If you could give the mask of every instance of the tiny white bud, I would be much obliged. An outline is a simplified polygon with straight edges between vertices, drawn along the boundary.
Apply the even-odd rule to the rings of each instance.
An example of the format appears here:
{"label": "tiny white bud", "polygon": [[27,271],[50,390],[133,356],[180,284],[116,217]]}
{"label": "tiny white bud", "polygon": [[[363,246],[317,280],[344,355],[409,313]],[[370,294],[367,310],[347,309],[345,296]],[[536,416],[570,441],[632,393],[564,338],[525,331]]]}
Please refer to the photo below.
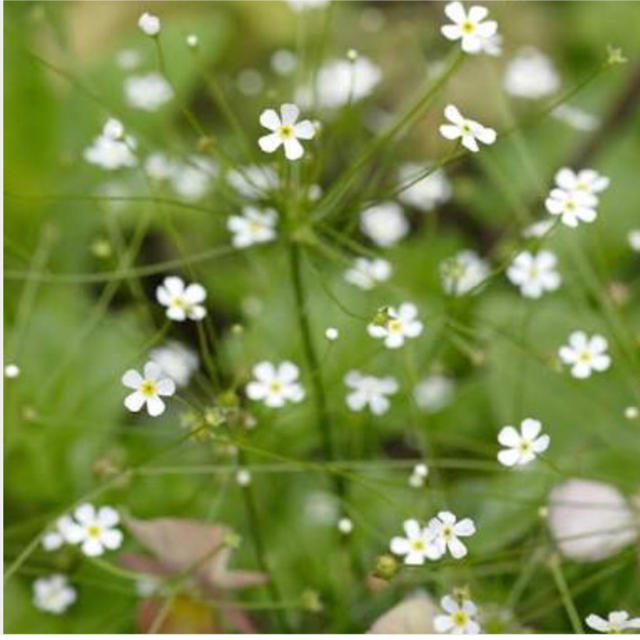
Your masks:
{"label": "tiny white bud", "polygon": [[636,406],[629,406],[625,408],[624,414],[626,419],[630,420],[634,420],[638,418],[640,414],[640,409]]}
{"label": "tiny white bud", "polygon": [[344,535],[348,535],[352,532],[353,528],[353,524],[350,518],[344,517],[338,521],[337,526],[339,531]]}
{"label": "tiny white bud", "polygon": [[17,378],[20,374],[20,368],[15,364],[12,363],[5,366],[4,371],[5,377],[10,378]]}
{"label": "tiny white bud", "polygon": [[138,25],[141,30],[147,35],[153,37],[157,36],[159,33],[161,28],[161,24],[159,18],[151,13],[145,12],[140,17],[138,21]]}
{"label": "tiny white bud", "polygon": [[239,469],[236,475],[236,481],[240,487],[244,487],[248,486],[251,482],[252,479],[251,474],[248,470],[244,469]]}
{"label": "tiny white bud", "polygon": [[414,472],[410,476],[408,480],[408,484],[413,488],[421,488],[424,484],[425,480],[423,476],[419,475]]}
{"label": "tiny white bud", "polygon": [[192,48],[194,48],[198,47],[199,43],[198,37],[194,34],[189,34],[186,39],[187,45]]}
{"label": "tiny white bud", "polygon": [[326,339],[330,341],[334,341],[338,339],[339,335],[339,330],[333,327],[330,327],[326,329],[325,334]]}
{"label": "tiny white bud", "polygon": [[427,465],[423,463],[416,464],[413,470],[413,473],[424,478],[426,478],[428,474],[428,469]]}
{"label": "tiny white bud", "polygon": [[347,58],[351,61],[354,62],[358,57],[358,51],[352,48],[348,50],[347,54]]}
{"label": "tiny white bud", "polygon": [[124,127],[122,123],[118,120],[114,118],[109,118],[103,127],[103,135],[110,139],[115,140],[121,139],[124,135]]}

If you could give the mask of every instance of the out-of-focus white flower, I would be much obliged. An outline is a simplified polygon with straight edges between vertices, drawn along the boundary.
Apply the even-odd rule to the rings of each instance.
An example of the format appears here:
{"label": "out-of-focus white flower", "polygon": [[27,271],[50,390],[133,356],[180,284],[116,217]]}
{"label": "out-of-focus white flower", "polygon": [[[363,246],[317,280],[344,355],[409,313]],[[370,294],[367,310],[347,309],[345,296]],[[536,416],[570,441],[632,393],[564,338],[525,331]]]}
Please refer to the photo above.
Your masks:
{"label": "out-of-focus white flower", "polygon": [[569,168],[565,167],[557,172],[555,176],[556,185],[561,189],[568,192],[582,192],[593,195],[598,193],[607,189],[610,183],[609,178],[600,174],[596,171],[592,169],[583,169],[577,172]]}
{"label": "out-of-focus white flower", "polygon": [[519,253],[508,268],[506,272],[508,279],[515,285],[519,287],[522,295],[529,298],[540,298],[545,291],[553,291],[559,288],[562,281],[560,274],[555,269],[558,260],[552,252],[544,250],[534,255],[527,251]]}
{"label": "out-of-focus white flower", "polygon": [[227,221],[227,229],[233,234],[232,245],[237,248],[245,248],[255,244],[270,242],[276,238],[276,232],[275,228],[278,218],[278,214],[274,209],[270,208],[262,210],[252,206],[243,207],[241,216],[230,216]]}
{"label": "out-of-focus white flower", "polygon": [[83,503],[74,510],[73,514],[74,522],[68,524],[65,530],[65,538],[69,543],[81,545],[81,551],[89,557],[102,555],[105,550],[115,550],[121,546],[123,538],[122,532],[116,528],[120,520],[118,512],[111,507],[105,506],[96,509],[92,504]]}
{"label": "out-of-focus white flower", "polygon": [[128,104],[134,108],[150,112],[155,111],[173,98],[174,94],[172,87],[163,75],[157,72],[151,72],[146,74],[130,76],[125,80],[124,87],[125,97]]}
{"label": "out-of-focus white flower", "polygon": [[481,633],[481,628],[476,619],[478,611],[476,606],[470,599],[459,599],[447,594],[442,599],[440,604],[445,613],[435,616],[434,621],[434,627],[437,633],[462,634],[474,635]]}
{"label": "out-of-focus white flower", "polygon": [[451,402],[454,396],[455,390],[455,384],[452,379],[445,376],[435,374],[425,378],[416,385],[413,391],[413,395],[416,405],[422,410],[428,413],[435,413],[441,410]]}
{"label": "out-of-focus white flower", "polygon": [[183,321],[187,319],[198,321],[205,317],[206,313],[206,309],[202,304],[206,298],[206,290],[199,283],[193,283],[185,287],[184,281],[180,278],[176,276],[169,276],[164,279],[162,285],[158,286],[156,290],[156,297],[159,303],[167,308],[166,315],[169,319],[176,321]]}
{"label": "out-of-focus white flower", "polygon": [[299,375],[299,370],[297,366],[289,361],[285,361],[276,366],[270,362],[264,361],[255,365],[252,371],[255,379],[248,383],[246,387],[246,394],[252,400],[263,401],[266,406],[274,408],[282,407],[288,402],[298,403],[304,399],[305,391],[298,381]]}
{"label": "out-of-focus white flower", "polygon": [[498,25],[495,21],[485,19],[489,12],[484,6],[472,6],[467,13],[461,2],[456,1],[447,4],[444,10],[446,15],[453,23],[441,27],[441,32],[449,41],[461,40],[461,49],[467,53],[474,54],[480,53],[483,49],[483,41],[492,37],[496,34]]}
{"label": "out-of-focus white flower", "polygon": [[417,520],[409,519],[404,522],[403,527],[405,532],[406,538],[396,536],[390,542],[390,551],[396,555],[403,556],[405,565],[423,565],[426,559],[435,560],[441,557],[442,553],[440,548],[434,541],[432,533],[425,527],[421,527]]}
{"label": "out-of-focus white flower", "polygon": [[297,55],[288,49],[279,49],[273,53],[270,59],[271,68],[279,75],[289,75],[294,71],[297,65]]}
{"label": "out-of-focus white flower", "polygon": [[75,602],[77,595],[76,590],[69,583],[67,577],[61,574],[52,574],[52,575],[35,580],[33,584],[33,602],[35,607],[45,612],[59,615],[63,613]]}
{"label": "out-of-focus white flower", "polygon": [[509,467],[526,465],[535,459],[537,455],[547,450],[550,443],[550,436],[540,433],[542,426],[539,420],[528,418],[522,421],[519,432],[512,426],[506,426],[501,429],[498,435],[498,442],[506,448],[499,451],[497,457],[501,464]]}
{"label": "out-of-focus white flower", "polygon": [[276,172],[272,167],[259,165],[248,165],[239,168],[230,170],[227,174],[227,182],[241,195],[247,198],[254,199],[262,199],[279,186],[279,180]]}
{"label": "out-of-focus white flower", "polygon": [[161,29],[161,23],[159,18],[155,15],[148,12],[144,12],[139,18],[138,23],[139,28],[147,35],[153,37],[158,35]]}
{"label": "out-of-focus white flower", "polygon": [[346,517],[342,517],[337,524],[338,531],[344,535],[349,535],[353,530],[353,523],[351,519]]}
{"label": "out-of-focus white flower", "polygon": [[477,288],[488,276],[490,272],[488,263],[480,258],[473,250],[462,250],[454,256],[443,261],[440,266],[440,271],[443,287],[446,293],[455,296],[462,296]]}
{"label": "out-of-focus white flower", "polygon": [[600,124],[600,119],[596,116],[574,106],[567,104],[560,104],[551,111],[551,115],[555,118],[567,124],[575,129],[582,131],[592,131],[598,128]]}
{"label": "out-of-focus white flower", "polygon": [[492,145],[496,140],[497,136],[496,132],[492,128],[486,127],[475,121],[465,118],[455,106],[451,104],[445,107],[444,114],[451,124],[444,124],[439,127],[440,134],[447,139],[452,140],[460,139],[462,145],[470,151],[475,152],[479,151],[478,140],[486,145]]}
{"label": "out-of-focus white flower", "polygon": [[137,165],[137,159],[134,153],[136,143],[134,138],[124,136],[124,129],[121,123],[113,118],[109,118],[106,122],[100,135],[95,138],[90,146],[83,151],[84,160],[108,170],[113,170],[125,167],[132,167]]}
{"label": "out-of-focus white flower", "polygon": [[356,258],[352,267],[345,271],[344,276],[346,281],[364,290],[370,290],[378,283],[388,280],[392,272],[391,262],[381,259]]}
{"label": "out-of-focus white flower", "polygon": [[311,121],[307,120],[297,122],[300,112],[297,105],[286,103],[280,106],[280,115],[273,109],[264,110],[260,117],[260,124],[273,132],[258,139],[258,144],[265,153],[273,153],[283,144],[286,158],[290,160],[296,160],[302,157],[304,153],[304,149],[298,139],[308,140],[315,136],[316,130]]}
{"label": "out-of-focus white flower", "polygon": [[441,556],[448,550],[452,557],[459,559],[467,555],[467,547],[458,539],[461,537],[468,537],[473,535],[476,531],[473,521],[469,518],[465,518],[459,521],[454,514],[448,511],[441,511],[433,518],[429,522],[427,527]]}
{"label": "out-of-focus white flower", "polygon": [[239,91],[245,95],[250,96],[254,96],[260,93],[264,87],[264,80],[262,74],[255,69],[250,68],[248,69],[244,69],[237,74],[236,81],[236,85]]}
{"label": "out-of-focus white flower", "polygon": [[625,418],[629,420],[634,420],[640,417],[640,409],[636,406],[629,406],[625,408],[624,413]]}
{"label": "out-of-focus white flower", "polygon": [[627,237],[629,245],[633,251],[640,252],[640,229],[634,229],[629,231]]}
{"label": "out-of-focus white flower", "polygon": [[611,357],[607,354],[608,342],[603,336],[595,334],[589,338],[584,331],[575,331],[569,335],[568,344],[559,349],[558,354],[562,362],[571,366],[571,373],[573,377],[581,379],[590,377],[593,371],[601,372],[607,370],[611,364]]}
{"label": "out-of-focus white flower", "polygon": [[163,346],[152,349],[149,354],[149,359],[158,364],[161,368],[163,373],[169,377],[175,382],[177,386],[183,387],[187,385],[194,372],[198,369],[199,361],[197,354],[186,346],[176,341],[169,341]]}
{"label": "out-of-focus white flower", "polygon": [[590,628],[603,633],[614,634],[621,633],[629,629],[640,629],[640,617],[634,618],[630,618],[628,611],[621,610],[619,611],[613,611],[609,613],[607,619],[595,614],[591,614],[585,618],[585,622]]}
{"label": "out-of-focus white flower", "polygon": [[420,335],[423,329],[423,323],[417,319],[418,309],[413,303],[405,302],[397,308],[391,307],[387,307],[379,315],[385,316],[378,321],[370,323],[367,327],[368,334],[374,338],[383,339],[386,347],[392,349],[401,347],[404,343],[406,338],[414,338]]}
{"label": "out-of-focus white flower", "polygon": [[537,99],[547,96],[555,92],[560,87],[560,78],[550,58],[538,50],[532,47],[527,47],[518,51],[506,68],[503,80],[503,86],[506,92],[513,96],[522,98]]}
{"label": "out-of-focus white flower", "polygon": [[409,229],[409,225],[401,207],[397,203],[391,202],[386,202],[372,206],[362,211],[360,215],[360,230],[376,244],[383,247],[391,246],[407,235]]}
{"label": "out-of-focus white flower", "polygon": [[553,215],[560,216],[561,222],[565,225],[571,227],[577,227],[581,221],[588,223],[593,222],[597,216],[596,208],[598,201],[597,197],[584,191],[568,191],[558,188],[553,188],[545,201],[546,210]]}
{"label": "out-of-focus white flower", "polygon": [[188,34],[186,38],[186,42],[188,47],[193,48],[195,48],[199,46],[199,39],[197,35],[195,34]]}
{"label": "out-of-focus white flower", "polygon": [[617,488],[609,484],[583,479],[571,479],[553,488],[549,496],[548,505],[548,522],[551,533],[562,555],[574,561],[598,561],[612,556],[638,539],[638,530],[633,511]]}
{"label": "out-of-focus white flower", "polygon": [[329,4],[330,0],[285,0],[291,9],[297,12],[307,10],[318,9],[322,9]]}
{"label": "out-of-focus white flower", "polygon": [[175,170],[175,163],[171,160],[162,152],[153,152],[146,156],[144,163],[144,168],[146,173],[152,180],[161,181],[171,178]]}
{"label": "out-of-focus white flower", "polygon": [[413,182],[417,177],[425,172],[428,167],[413,163],[408,163],[401,166],[399,172],[399,186],[414,183],[401,192],[398,197],[400,201],[407,205],[423,211],[430,211],[437,205],[448,201],[452,194],[452,188],[443,170],[437,169],[425,177]]}
{"label": "out-of-focus white flower", "polygon": [[553,218],[547,218],[533,223],[525,228],[522,232],[522,237],[527,238],[539,238],[545,236],[551,229],[554,226],[555,222]]}
{"label": "out-of-focus white flower", "polygon": [[16,378],[20,375],[20,369],[18,365],[14,363],[10,363],[4,366],[4,376],[11,379]]}
{"label": "out-of-focus white flower", "polygon": [[408,485],[414,488],[419,488],[423,486],[425,482],[428,475],[428,469],[427,465],[423,463],[418,463],[420,464],[415,465],[408,480]]}
{"label": "out-of-focus white flower", "polygon": [[314,523],[321,524],[332,524],[336,522],[339,516],[339,503],[334,495],[321,491],[314,491],[307,496],[303,508],[305,518]]}
{"label": "out-of-focus white flower", "polygon": [[494,35],[488,38],[483,38],[481,41],[481,52],[493,57],[498,57],[502,55],[502,47],[503,39],[501,34],[495,33]]}
{"label": "out-of-focus white flower", "polygon": [[123,375],[121,380],[123,385],[134,390],[124,399],[124,405],[129,411],[137,412],[146,404],[148,414],[153,417],[161,415],[165,410],[165,404],[160,396],[172,396],[175,392],[175,384],[172,378],[163,377],[163,371],[160,365],[150,360],[144,365],[143,375],[134,369],[130,369]]}
{"label": "out-of-focus white flower", "polygon": [[119,51],[116,55],[116,61],[119,67],[125,70],[131,70],[135,68],[139,65],[140,61],[140,55],[136,50],[132,49],[124,49]]}
{"label": "out-of-focus white flower", "polygon": [[213,181],[217,175],[218,171],[218,166],[213,160],[199,155],[191,155],[187,163],[175,163],[172,173],[170,177],[172,187],[176,194],[189,201],[196,201],[203,197],[209,190]]}
{"label": "out-of-focus white flower", "polygon": [[239,486],[244,487],[251,485],[252,477],[250,471],[246,469],[239,469],[236,474],[236,481]]}
{"label": "out-of-focus white flower", "polygon": [[325,331],[325,335],[324,333],[326,339],[331,342],[336,341],[339,337],[339,332],[337,328],[332,327],[328,327]]}
{"label": "out-of-focus white flower", "polygon": [[392,377],[379,378],[367,375],[362,375],[359,371],[351,370],[345,375],[344,379],[345,385],[352,390],[347,394],[346,399],[347,406],[353,411],[361,411],[368,406],[374,415],[382,415],[389,409],[390,402],[387,396],[396,393],[398,389],[398,382]]}

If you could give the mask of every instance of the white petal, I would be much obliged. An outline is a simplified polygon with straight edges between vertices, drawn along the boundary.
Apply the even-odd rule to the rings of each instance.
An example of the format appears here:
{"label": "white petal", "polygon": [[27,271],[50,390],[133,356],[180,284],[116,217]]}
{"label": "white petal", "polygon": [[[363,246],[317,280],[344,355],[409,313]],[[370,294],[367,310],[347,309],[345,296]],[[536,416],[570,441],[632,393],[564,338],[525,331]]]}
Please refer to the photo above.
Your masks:
{"label": "white petal", "polygon": [[170,378],[163,378],[158,381],[156,386],[158,395],[165,396],[171,396],[175,393],[175,389],[176,389],[174,380]]}
{"label": "white petal", "polygon": [[476,5],[471,7],[468,13],[468,17],[470,21],[477,23],[481,22],[485,18],[486,18],[489,12],[487,8],[483,6]]}
{"label": "white petal", "polygon": [[417,538],[421,535],[422,529],[420,525],[417,520],[413,519],[409,519],[403,523],[403,527],[405,532],[410,539]]}
{"label": "white petal", "polygon": [[206,299],[207,294],[203,286],[197,283],[193,283],[188,286],[185,291],[184,295],[187,301],[191,304],[198,304],[202,302]]}
{"label": "white petal", "polygon": [[455,626],[453,621],[451,617],[446,615],[437,615],[434,619],[434,628],[436,632],[441,633],[446,633],[452,630]]}
{"label": "white petal", "polygon": [[571,191],[575,188],[577,179],[575,174],[570,168],[564,167],[559,170],[555,175],[555,181],[558,186],[562,189],[569,191]]}
{"label": "white petal", "polygon": [[274,366],[271,362],[263,361],[256,364],[253,368],[253,374],[256,379],[262,382],[269,382],[273,381],[276,376],[276,371]]}
{"label": "white petal", "polygon": [[176,276],[169,276],[164,279],[163,284],[164,287],[170,295],[174,296],[181,295],[184,290],[184,281],[180,277]]}
{"label": "white petal", "polygon": [[304,139],[311,139],[315,136],[316,130],[310,120],[305,120],[298,123],[294,126],[294,134],[297,138]]}
{"label": "white petal", "polygon": [[533,450],[537,453],[541,453],[547,450],[549,446],[550,442],[550,436],[543,434],[533,442]]}
{"label": "white petal", "polygon": [[447,545],[449,550],[451,554],[455,559],[459,559],[467,555],[467,549],[465,545],[461,541],[456,538],[452,538]]}
{"label": "white petal", "polygon": [[259,121],[262,126],[270,130],[275,131],[280,127],[281,123],[280,119],[277,113],[274,109],[267,109],[261,113]]}
{"label": "white petal", "polygon": [[181,307],[171,306],[167,308],[166,315],[169,319],[180,322],[186,320],[186,315],[185,310]]}
{"label": "white petal", "polygon": [[475,152],[479,151],[479,147],[474,136],[464,135],[462,138],[462,145],[470,151]]}
{"label": "white petal", "polygon": [[595,614],[590,614],[585,620],[586,624],[593,629],[602,632],[606,632],[609,630],[609,626],[608,622],[601,617]]}
{"label": "white petal", "polygon": [[206,315],[206,308],[200,305],[195,305],[189,309],[188,317],[192,320],[197,321],[203,319]]}
{"label": "white petal", "polygon": [[164,401],[157,396],[147,397],[147,411],[150,416],[156,417],[162,414],[165,410],[165,405]]}
{"label": "white petal", "polygon": [[285,154],[286,158],[290,160],[296,160],[303,156],[304,152],[304,149],[298,140],[294,138],[286,139],[283,144],[284,144]]}
{"label": "white petal", "polygon": [[527,439],[532,440],[540,433],[542,426],[540,421],[529,418],[526,419],[521,422],[521,430],[523,437]]}
{"label": "white petal", "polygon": [[445,595],[441,600],[440,605],[445,612],[449,613],[453,613],[459,610],[459,606],[457,600],[449,595]]}
{"label": "white petal", "polygon": [[287,384],[291,383],[298,379],[299,375],[299,370],[297,366],[291,362],[287,361],[283,361],[278,367],[277,376],[282,383]]}
{"label": "white petal", "polygon": [[142,377],[135,369],[130,369],[122,376],[121,381],[123,385],[129,388],[134,389],[138,389],[142,383]]}
{"label": "white petal", "polygon": [[390,543],[390,549],[394,554],[399,555],[403,555],[407,554],[410,550],[410,544],[408,540],[400,537],[394,537]]}
{"label": "white petal", "polygon": [[505,466],[510,467],[514,466],[518,462],[520,457],[520,453],[517,449],[513,448],[514,449],[504,449],[499,451],[497,457],[500,463]]}
{"label": "white petal", "polygon": [[118,548],[121,546],[123,539],[123,535],[121,531],[117,529],[109,529],[104,531],[102,535],[100,540],[103,545],[108,549],[113,550]]}
{"label": "white petal", "polygon": [[148,361],[144,366],[144,378],[155,381],[161,377],[162,373],[162,369],[160,365],[153,361]]}
{"label": "white petal", "polygon": [[449,525],[453,525],[456,521],[456,515],[449,511],[440,511],[437,515],[438,519],[443,523]]}
{"label": "white petal", "polygon": [[445,107],[444,112],[445,117],[451,122],[459,126],[462,126],[464,122],[464,119],[460,112],[455,105],[450,104]]}
{"label": "white petal", "polygon": [[280,110],[281,116],[281,121],[282,125],[286,126],[290,126],[294,124],[297,120],[300,112],[298,107],[294,104],[286,103],[281,106]]}
{"label": "white petal", "polygon": [[264,383],[252,381],[246,385],[245,390],[246,396],[252,400],[263,400],[266,396],[268,392],[268,387]]}
{"label": "white petal", "polygon": [[489,145],[495,143],[497,136],[496,132],[492,128],[486,127],[482,127],[476,135],[477,139],[478,139],[485,144]]}
{"label": "white petal", "polygon": [[89,522],[94,520],[96,515],[95,509],[93,505],[89,503],[83,503],[77,507],[74,511],[74,516],[77,521],[82,524]]}
{"label": "white petal", "polygon": [[83,543],[81,548],[83,553],[88,556],[92,557],[101,555],[103,552],[103,546],[100,541],[93,538],[87,538]]}
{"label": "white petal", "polygon": [[269,153],[273,152],[281,145],[283,141],[280,135],[276,133],[273,133],[259,138],[258,143],[262,151]]}
{"label": "white petal", "polygon": [[473,520],[469,518],[465,518],[454,525],[454,533],[459,536],[465,537],[475,534],[476,530]]}
{"label": "white petal", "polygon": [[97,517],[100,523],[104,527],[109,528],[115,526],[120,521],[119,515],[117,511],[111,507],[107,506],[102,506],[98,511]]}
{"label": "white petal", "polygon": [[441,28],[441,33],[449,40],[453,41],[462,38],[463,33],[459,25],[453,24],[449,25],[443,25]]}
{"label": "white petal", "polygon": [[461,2],[455,1],[446,5],[444,11],[447,17],[456,23],[463,22],[466,18],[466,13],[463,6]]}
{"label": "white petal", "polygon": [[498,435],[498,442],[503,445],[507,447],[516,447],[520,444],[521,437],[517,430],[512,426],[504,426],[500,431]]}

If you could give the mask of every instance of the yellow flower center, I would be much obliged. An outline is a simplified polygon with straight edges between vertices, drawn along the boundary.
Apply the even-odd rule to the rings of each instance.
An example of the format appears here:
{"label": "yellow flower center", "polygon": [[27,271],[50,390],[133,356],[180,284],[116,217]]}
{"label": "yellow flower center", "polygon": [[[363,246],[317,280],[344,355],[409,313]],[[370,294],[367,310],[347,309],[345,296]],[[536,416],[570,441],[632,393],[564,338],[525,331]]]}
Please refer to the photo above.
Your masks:
{"label": "yellow flower center", "polygon": [[96,525],[91,525],[93,526],[88,527],[87,532],[88,536],[92,538],[99,538],[101,534],[101,529],[100,527]]}
{"label": "yellow flower center", "polygon": [[283,387],[280,381],[272,381],[269,386],[270,391],[273,393],[279,393],[282,391]]}
{"label": "yellow flower center", "polygon": [[286,139],[290,139],[294,137],[294,134],[293,127],[289,125],[283,125],[279,127],[279,134],[282,138]]}
{"label": "yellow flower center", "polygon": [[152,380],[143,380],[143,381],[140,387],[140,392],[144,395],[148,397],[155,396],[157,391],[156,383]]}
{"label": "yellow flower center", "polygon": [[455,625],[459,627],[462,627],[466,625],[469,619],[469,617],[467,613],[463,611],[457,611],[452,614],[452,619]]}
{"label": "yellow flower center", "polygon": [[252,221],[249,225],[250,232],[256,234],[263,230],[263,225],[258,222]]}
{"label": "yellow flower center", "polygon": [[579,353],[578,360],[584,363],[588,363],[592,361],[592,356],[590,352],[586,350]]}
{"label": "yellow flower center", "polygon": [[461,29],[464,34],[468,35],[474,33],[476,29],[476,24],[469,20],[465,20],[461,25]]}
{"label": "yellow flower center", "polygon": [[421,552],[424,551],[425,547],[424,541],[421,539],[416,539],[411,542],[411,548],[415,551]]}
{"label": "yellow flower center", "polygon": [[576,209],[576,205],[574,201],[572,200],[568,200],[565,204],[565,209],[566,211],[571,212],[575,210]]}
{"label": "yellow flower center", "polygon": [[172,306],[173,306],[184,309],[187,305],[186,301],[183,296],[175,296],[172,300],[171,302]]}
{"label": "yellow flower center", "polygon": [[528,440],[523,440],[519,443],[518,447],[519,451],[524,454],[527,453],[531,452],[532,448],[532,443]]}
{"label": "yellow flower center", "polygon": [[388,331],[393,333],[397,333],[401,332],[402,328],[402,322],[398,319],[392,319],[388,321],[387,326]]}
{"label": "yellow flower center", "polygon": [[453,536],[453,529],[451,526],[447,525],[442,528],[442,532],[441,533],[442,537],[446,540],[450,540]]}

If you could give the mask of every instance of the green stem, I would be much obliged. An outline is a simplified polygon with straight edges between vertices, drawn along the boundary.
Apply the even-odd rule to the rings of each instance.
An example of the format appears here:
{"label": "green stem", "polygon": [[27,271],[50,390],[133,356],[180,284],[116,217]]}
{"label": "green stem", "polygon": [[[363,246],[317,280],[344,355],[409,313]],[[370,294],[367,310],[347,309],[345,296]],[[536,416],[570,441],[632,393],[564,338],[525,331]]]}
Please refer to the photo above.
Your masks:
{"label": "green stem", "polygon": [[583,634],[584,630],[582,626],[581,620],[571,596],[570,592],[560,565],[560,559],[556,556],[549,561],[549,567],[561,597],[574,632],[578,634]]}

